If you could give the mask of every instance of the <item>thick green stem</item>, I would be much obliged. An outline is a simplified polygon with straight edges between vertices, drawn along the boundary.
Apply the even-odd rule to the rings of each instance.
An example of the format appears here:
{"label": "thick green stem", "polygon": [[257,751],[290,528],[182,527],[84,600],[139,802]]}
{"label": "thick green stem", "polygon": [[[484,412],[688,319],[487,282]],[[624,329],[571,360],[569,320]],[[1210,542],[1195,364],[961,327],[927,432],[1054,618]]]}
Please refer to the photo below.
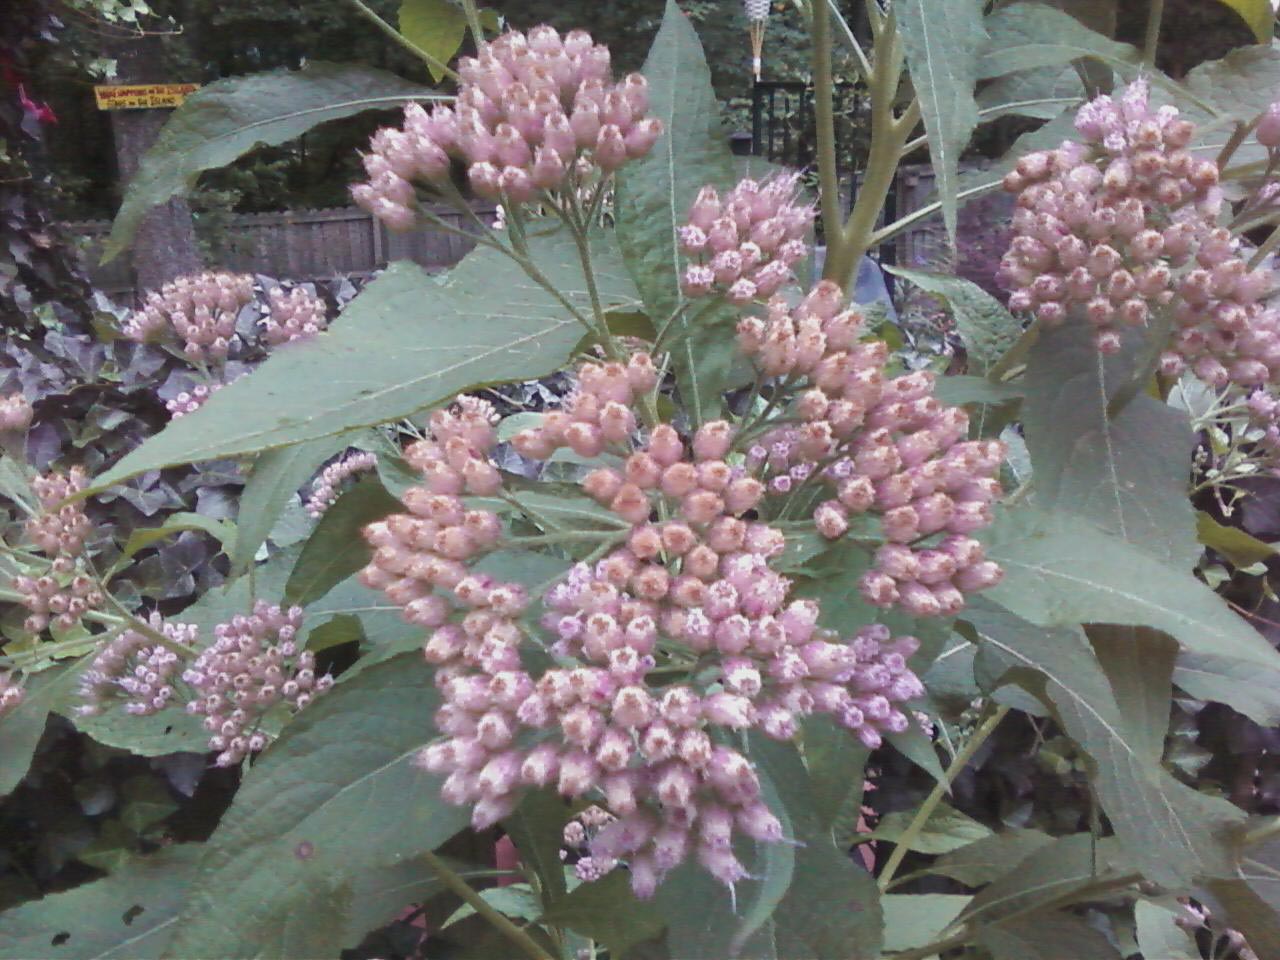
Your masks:
{"label": "thick green stem", "polygon": [[1164,0],[1149,0],[1149,8],[1144,47],[1144,63],[1153,69],[1155,65],[1164,9]]}
{"label": "thick green stem", "polygon": [[361,0],[349,0],[362,16],[395,42],[425,62],[437,73],[456,81],[460,78],[453,69],[405,37],[390,24],[384,20]]}
{"label": "thick green stem", "polygon": [[953,782],[965,768],[1011,709],[1006,706],[999,706],[972,734],[947,768],[943,778],[924,801],[911,822],[899,838],[892,854],[878,877],[878,886],[882,892],[887,890],[911,846],[927,823],[936,807],[948,793]]}
{"label": "thick green stem", "polygon": [[422,857],[445,885],[465,902],[475,909],[476,913],[490,924],[532,960],[554,960],[553,956],[528,934],[487,902],[461,877],[447,866],[443,860],[432,852],[424,852]]}
{"label": "thick green stem", "polygon": [[834,85],[832,73],[832,52],[829,5],[823,0],[815,0],[811,5],[812,66],[814,79],[814,103],[821,209],[828,250],[828,261],[840,235],[841,213],[834,124]]}
{"label": "thick green stem", "polygon": [[463,9],[476,46],[477,51],[481,50],[485,44],[484,30],[480,19],[479,12],[474,0],[462,0]]}

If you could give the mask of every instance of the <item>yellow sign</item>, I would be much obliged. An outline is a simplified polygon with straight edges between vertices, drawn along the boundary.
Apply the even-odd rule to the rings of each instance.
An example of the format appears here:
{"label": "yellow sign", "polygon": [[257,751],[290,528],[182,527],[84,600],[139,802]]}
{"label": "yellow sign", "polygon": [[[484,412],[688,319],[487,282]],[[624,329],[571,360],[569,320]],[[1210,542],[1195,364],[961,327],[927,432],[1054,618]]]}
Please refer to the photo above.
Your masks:
{"label": "yellow sign", "polygon": [[188,95],[198,89],[199,85],[191,83],[175,84],[125,85],[96,85],[94,89],[98,110],[172,108],[180,106]]}

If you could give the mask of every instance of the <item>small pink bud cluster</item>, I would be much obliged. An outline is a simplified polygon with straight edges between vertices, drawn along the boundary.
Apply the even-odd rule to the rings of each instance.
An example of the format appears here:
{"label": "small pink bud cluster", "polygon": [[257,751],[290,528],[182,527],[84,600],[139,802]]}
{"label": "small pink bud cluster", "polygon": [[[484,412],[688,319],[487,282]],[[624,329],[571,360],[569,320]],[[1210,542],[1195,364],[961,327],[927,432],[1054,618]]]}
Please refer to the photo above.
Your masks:
{"label": "small pink bud cluster", "polygon": [[814,207],[797,203],[799,174],[784,174],[760,182],[744,178],[722,199],[710,185],[702,188],[689,211],[689,222],[679,230],[680,247],[693,259],[683,276],[682,289],[687,297],[701,297],[716,291],[737,306],[773,296],[793,275],[792,268],[810,252],[805,240],[815,217]]}
{"label": "small pink bud cluster", "polygon": [[1280,398],[1258,389],[1249,395],[1246,402],[1246,410],[1252,425],[1262,430],[1263,434],[1258,442],[1262,449],[1273,459],[1280,454]]}
{"label": "small pink bud cluster", "polygon": [[616,821],[616,816],[599,806],[590,805],[565,825],[562,834],[563,846],[560,851],[560,860],[566,860],[572,856],[576,858],[574,865],[576,875],[585,882],[591,882],[605,876],[618,866],[618,861],[605,858],[594,858],[589,855],[590,845],[596,834],[603,828]]}
{"label": "small pink bud cluster", "polygon": [[16,709],[25,699],[25,690],[14,678],[11,672],[0,673],[0,718]]}
{"label": "small pink bud cluster", "polygon": [[767,317],[748,316],[738,323],[738,343],[768,377],[805,378],[792,412],[800,424],[770,431],[747,450],[747,467],[768,477],[768,492],[786,495],[805,483],[821,482],[835,489],[835,497],[822,502],[813,513],[819,533],[831,540],[847,534],[853,516],[875,511],[887,544],[877,552],[874,566],[859,582],[865,600],[879,606],[900,605],[914,616],[952,615],[964,607],[964,593],[990,588],[1002,575],[972,535],[992,522],[991,503],[1002,495],[996,477],[1005,452],[1000,442],[968,440],[968,417],[961,408],[942,406],[934,396],[935,375],[922,371],[886,378],[887,349],[883,341],[862,341],[864,318],[857,310],[843,309],[843,291],[824,280],[792,311],[780,299],[770,303]]}
{"label": "small pink bud cluster", "polygon": [[[913,637],[893,640],[883,627],[868,627],[847,643],[818,627],[819,605],[790,597],[790,583],[768,565],[786,546],[779,530],[741,517],[758,506],[765,486],[727,463],[734,429],[722,420],[703,425],[687,444],[669,424],[656,424],[640,444],[633,403],[657,383],[650,357],[640,353],[625,361],[581,366],[577,390],[561,409],[512,441],[519,451],[542,459],[563,445],[592,456],[611,448],[624,457],[620,469],[600,468],[583,479],[584,491],[621,518],[624,543],[592,566],[582,562],[543,596],[543,623],[559,665],[534,676],[519,656],[529,637],[520,620],[531,600],[521,587],[465,571],[474,551],[441,558],[438,512],[448,506],[438,490],[409,491],[404,502],[414,514],[371,525],[366,534],[377,550],[364,576],[403,606],[410,621],[436,627],[423,650],[445,700],[435,719],[443,738],[423,749],[423,767],[446,778],[441,793],[450,803],[472,806],[473,826],[485,828],[513,811],[525,789],[552,786],[567,798],[601,797],[618,818],[592,836],[578,875],[594,880],[625,859],[636,895],[650,896],[666,872],[691,857],[728,886],[747,876],[731,845],[739,833],[765,843],[782,841],[782,825],[761,798],[760,782],[748,759],[723,741],[753,727],[776,739],[792,739],[804,715],[827,712],[869,746],[910,723],[902,707],[924,690],[905,662],[918,646]],[[662,686],[653,672],[660,659],[699,679]],[[434,588],[448,589],[457,608],[431,593],[424,608],[422,594]],[[659,504],[671,520],[651,520]]]}
{"label": "small pink bud cluster", "polygon": [[33,415],[33,409],[29,401],[20,392],[8,395],[0,396],[0,431],[11,431],[24,430],[30,425]]}
{"label": "small pink bud cluster", "polygon": [[[83,702],[76,710],[82,716],[98,716],[113,702],[123,701],[125,712],[132,715],[151,715],[168,707],[176,694],[174,683],[181,658],[177,652],[138,631],[128,628],[101,648],[80,680],[79,694]],[[186,624],[165,622],[158,613],[151,613],[148,626],[178,645],[192,646],[198,640],[198,627]]]}
{"label": "small pink bud cluster", "polygon": [[189,391],[183,391],[170,400],[166,401],[166,408],[174,421],[194,412],[202,407],[212,395],[226,385],[222,383],[215,383],[210,385],[201,384],[194,387]]}
{"label": "small pink bud cluster", "polygon": [[59,506],[66,498],[84,489],[87,481],[84,471],[79,467],[74,467],[66,474],[53,473],[34,478],[32,487],[43,508],[42,512],[32,517],[26,522],[25,531],[38,550],[51,558],[60,556],[73,558],[81,554],[92,526],[84,511],[82,501]]}
{"label": "small pink bud cluster", "polygon": [[268,316],[261,321],[262,337],[272,346],[313,337],[327,328],[327,309],[323,300],[314,293],[301,286],[295,286],[287,292],[279,287],[273,287],[267,293],[269,312]]}
{"label": "small pink bud cluster", "polygon": [[[557,449],[568,447],[581,457],[596,457],[607,447],[620,447],[629,444],[637,425],[633,404],[637,399],[655,388],[659,375],[650,354],[636,352],[626,362],[588,363],[579,367],[577,389],[566,398],[562,409],[547,412],[538,426],[521,431],[511,441],[517,452],[532,459],[545,460]],[[636,501],[633,491],[629,487],[625,494],[634,501],[634,510],[647,512],[647,507]],[[672,442],[679,447],[677,438]]]}
{"label": "small pink bud cluster", "polygon": [[1161,372],[1172,377],[1189,368],[1212,386],[1265,384],[1280,374],[1280,315],[1260,302],[1272,286],[1271,272],[1249,268],[1229,230],[1216,226],[1223,199],[1217,165],[1186,150],[1196,128],[1172,107],[1150,108],[1146,81],[1138,80],[1115,99],[1102,95],[1079,109],[1076,125],[1086,143],[1065,142],[1058,150],[1026,155],[1005,179],[1005,188],[1018,195],[1012,244],[1002,263],[1002,278],[1012,291],[1010,309],[1034,312],[1043,323],[1056,326],[1076,314],[1092,327],[1097,348],[1106,354],[1121,350],[1123,328],[1146,327],[1155,313],[1169,315],[1175,332],[1161,359]]}
{"label": "small pink bud cluster", "polygon": [[314,518],[319,518],[338,500],[342,484],[352,476],[373,470],[377,464],[377,455],[366,452],[355,452],[346,455],[326,466],[315,482],[311,494],[306,503],[306,512]]}
{"label": "small pink bud cluster", "polygon": [[403,617],[412,624],[432,628],[445,624],[453,609],[441,591],[457,593],[467,581],[467,562],[494,548],[502,537],[502,524],[497,514],[483,509],[468,509],[462,495],[491,496],[501,488],[502,478],[488,456],[497,442],[494,408],[486,401],[463,396],[452,410],[435,411],[430,420],[431,437],[406,449],[406,460],[424,475],[424,484],[407,490],[402,499],[409,513],[391,515],[364,528],[363,535],[374,551],[370,562],[360,574],[361,582],[370,588],[383,590],[390,600],[403,608]]}
{"label": "small pink bud cluster", "polygon": [[646,156],[662,132],[662,122],[649,116],[648,84],[639,73],[612,84],[610,52],[581,30],[563,36],[549,26],[537,26],[526,35],[512,30],[487,45],[476,58],[463,58],[459,64],[460,83],[455,107],[435,106],[429,113],[416,103],[406,107],[404,129],[379,129],[364,160],[369,182],[352,187],[355,201],[396,230],[413,226],[414,181],[438,184],[448,180],[453,159],[464,162],[474,194],[514,205],[529,202],[540,191],[562,189],[577,172],[578,161],[589,154],[592,169],[609,174],[628,160]]}
{"label": "small pink bud cluster", "polygon": [[265,714],[280,703],[293,712],[303,709],[313,698],[333,686],[331,675],[316,676],[314,655],[298,645],[297,636],[304,614],[298,606],[286,610],[259,600],[250,616],[238,616],[215,628],[215,643],[203,651],[181,677],[192,690],[194,698],[187,704],[187,712],[204,716],[204,728],[211,733],[209,748],[219,752],[215,764],[225,767],[237,765],[249,754],[264,749],[272,738],[261,726]]}
{"label": "small pink bud cluster", "polygon": [[33,634],[41,632],[52,623],[59,630],[70,630],[88,610],[101,608],[104,603],[104,596],[93,580],[82,573],[76,573],[76,563],[69,556],[60,556],[53,560],[48,573],[35,577],[20,575],[13,579],[14,587],[22,596],[21,603],[31,612],[24,622],[24,630]]}
{"label": "small pink bud cluster", "polygon": [[196,275],[176,278],[148,294],[142,308],[132,314],[123,326],[124,336],[141,343],[172,335],[182,342],[184,355],[193,360],[225,360],[235,335],[238,312],[253,299],[253,281],[251,276],[217,272],[207,272]]}

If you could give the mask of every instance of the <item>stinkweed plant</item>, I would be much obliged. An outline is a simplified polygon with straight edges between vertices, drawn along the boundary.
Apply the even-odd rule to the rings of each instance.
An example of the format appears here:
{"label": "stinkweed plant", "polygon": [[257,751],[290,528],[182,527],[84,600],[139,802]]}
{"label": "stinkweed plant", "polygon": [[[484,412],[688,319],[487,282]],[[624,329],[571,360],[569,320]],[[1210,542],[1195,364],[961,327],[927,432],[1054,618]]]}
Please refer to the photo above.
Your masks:
{"label": "stinkweed plant", "polygon": [[[165,956],[336,955],[416,903],[436,939],[496,957],[1012,958],[1200,955],[1183,917],[1212,892],[1214,925],[1238,956],[1264,955],[1277,918],[1256,891],[1280,825],[1226,800],[1227,787],[1163,750],[1171,713],[1222,703],[1264,726],[1280,720],[1280,655],[1216,593],[1260,578],[1275,550],[1230,524],[1280,447],[1272,252],[1280,108],[1205,93],[1238,65],[1206,64],[1207,79],[1178,83],[1144,66],[1049,4],[1006,4],[986,18],[969,0],[870,2],[862,38],[826,3],[810,3],[819,194],[810,199],[797,172],[739,169],[722,137],[696,33],[672,2],[644,71],[615,80],[609,51],[578,30],[489,31],[472,0],[462,3],[474,49],[452,68],[418,42],[400,39],[448,81],[446,98],[398,93],[404,120],[374,133],[353,198],[389,228],[461,232],[476,248],[441,280],[395,263],[331,323],[317,294],[216,271],[171,281],[120,322],[125,338],[156,344],[189,367],[162,431],[105,469],[28,467],[33,405],[8,385],[0,401],[6,497],[4,595],[21,613],[5,620],[0,710],[25,763],[51,710],[107,743],[150,756],[178,743],[244,779],[204,850],[161,851],[103,880],[103,949],[129,949],[115,904],[137,900]],[[1001,269],[1011,310],[957,277],[903,271],[952,310],[964,349],[957,377],[894,350],[874,309],[849,297],[864,253],[934,211],[955,224],[957,155],[977,124],[976,77],[1004,76],[999,47],[1016,39],[1053,76],[1081,54],[1127,65],[1109,95],[1071,103],[1072,138],[1023,148],[966,194],[1004,187],[1015,195],[1014,235]],[[136,495],[132,479],[191,462],[245,478],[234,516],[209,497],[120,543],[89,520],[91,499]],[[1017,709],[1064,760],[1033,767],[1088,800],[1078,809],[1033,797],[998,809],[978,805],[970,774]],[[135,556],[157,538],[195,531],[219,541],[218,582],[195,604],[145,602],[127,588]],[[840,40],[868,83],[872,150],[851,210],[843,216],[834,155],[833,44]],[[939,202],[878,227],[888,188],[922,125],[938,174]],[[60,929],[74,891],[15,909],[16,931]],[[219,95],[262,110],[260,94],[231,81]],[[817,217],[826,241],[820,279],[809,276]],[[165,898],[131,891],[143,874],[165,878]],[[209,102],[201,92],[179,111],[193,127]],[[162,200],[140,179],[125,206]],[[498,223],[483,222],[471,200],[501,204]]]}

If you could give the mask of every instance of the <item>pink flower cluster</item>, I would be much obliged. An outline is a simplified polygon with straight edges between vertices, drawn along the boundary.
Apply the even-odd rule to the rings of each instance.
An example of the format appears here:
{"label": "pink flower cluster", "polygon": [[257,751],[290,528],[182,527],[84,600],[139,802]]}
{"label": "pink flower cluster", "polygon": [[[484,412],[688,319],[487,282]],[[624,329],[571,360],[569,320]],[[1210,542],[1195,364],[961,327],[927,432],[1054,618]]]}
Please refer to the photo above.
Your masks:
{"label": "pink flower cluster", "polygon": [[88,610],[101,608],[105,598],[95,582],[83,573],[76,573],[76,562],[68,556],[59,556],[53,560],[48,573],[38,576],[18,575],[13,580],[14,587],[22,596],[21,604],[31,612],[24,622],[24,629],[31,634],[39,633],[52,623],[60,630],[70,630]]}
{"label": "pink flower cluster", "polygon": [[311,338],[327,328],[327,309],[323,300],[314,293],[301,286],[296,286],[287,291],[279,287],[272,287],[267,294],[269,314],[261,323],[263,339],[272,346]]}
{"label": "pink flower cluster", "polygon": [[331,675],[316,676],[314,655],[296,642],[304,613],[298,606],[286,610],[259,600],[250,616],[238,616],[215,628],[215,643],[201,652],[189,668],[182,672],[182,679],[191,689],[194,697],[187,705],[188,712],[204,716],[204,728],[210,732],[209,749],[218,751],[217,766],[235,766],[249,754],[263,749],[273,738],[262,725],[265,714],[281,703],[294,712],[303,709],[313,698],[333,686]]}
{"label": "pink flower cluster", "polygon": [[402,500],[410,513],[393,515],[364,528],[364,536],[374,550],[370,564],[361,572],[361,580],[367,587],[383,590],[392,602],[402,607],[407,621],[428,628],[444,624],[452,611],[447,601],[433,590],[457,591],[468,578],[466,562],[491,549],[501,537],[501,521],[491,510],[467,509],[462,494],[491,495],[501,489],[501,477],[487,456],[497,441],[493,407],[481,399],[461,397],[453,409],[434,412],[430,423],[431,437],[406,449],[406,460],[424,474],[425,485],[408,489]]}
{"label": "pink flower cluster", "polygon": [[222,272],[207,272],[196,275],[176,278],[148,294],[142,308],[132,314],[123,326],[124,336],[141,343],[172,335],[182,342],[184,354],[192,360],[225,360],[235,335],[238,312],[253,299],[253,277]]}
{"label": "pink flower cluster", "polygon": [[[181,658],[177,652],[145,634],[133,629],[126,629],[102,646],[80,680],[79,693],[82,703],[76,710],[82,716],[97,716],[111,703],[122,700],[125,712],[132,715],[151,715],[166,708],[176,695],[174,683]],[[198,638],[198,628],[192,625],[165,622],[157,612],[149,617],[149,627],[178,645],[193,645]]]}
{"label": "pink flower cluster", "polygon": [[8,395],[0,396],[0,431],[9,431],[24,430],[30,425],[33,415],[33,410],[29,401],[20,392]]}
{"label": "pink flower cluster", "polygon": [[17,708],[25,698],[24,688],[15,680],[11,672],[0,673],[0,718]]}
{"label": "pink flower cluster", "polygon": [[195,386],[189,391],[183,391],[170,400],[166,401],[166,408],[174,421],[194,412],[202,407],[212,395],[226,385],[220,382],[209,385],[200,384]]}
{"label": "pink flower cluster", "polygon": [[683,276],[682,289],[687,297],[701,297],[716,291],[733,304],[741,305],[770,297],[793,277],[792,268],[810,252],[806,238],[815,217],[814,207],[797,203],[799,175],[785,174],[762,181],[743,179],[722,199],[713,187],[703,187],[689,211],[689,222],[678,231],[682,250],[693,259]]}
{"label": "pink flower cluster", "polygon": [[351,477],[374,469],[377,464],[377,455],[366,452],[355,452],[347,454],[326,466],[315,482],[310,496],[305,505],[307,513],[314,518],[319,518],[337,501],[343,482]]}
{"label": "pink flower cluster", "polygon": [[[760,782],[748,759],[719,736],[756,728],[777,739],[791,739],[804,715],[827,712],[868,745],[910,724],[901,706],[924,691],[905,661],[918,646],[913,637],[893,639],[883,627],[868,627],[847,643],[818,626],[819,605],[791,597],[791,584],[769,566],[786,546],[781,531],[744,517],[759,505],[765,485],[728,464],[734,429],[725,422],[707,423],[686,443],[670,425],[658,423],[639,441],[635,406],[658,380],[650,357],[638,353],[624,362],[582,364],[576,391],[538,427],[518,434],[512,444],[527,456],[544,458],[565,445],[587,457],[610,451],[624,458],[619,469],[601,468],[584,478],[584,490],[618,517],[618,545],[594,564],[580,563],[544,594],[542,623],[558,665],[535,676],[523,664],[519,648],[535,642],[521,621],[531,602],[524,588],[467,571],[466,562],[499,541],[498,517],[486,514],[484,538],[461,540],[448,552],[450,531],[465,531],[463,460],[449,464],[441,429],[433,424],[434,458],[418,458],[427,483],[406,493],[407,513],[371,525],[365,534],[376,549],[363,581],[386,592],[412,622],[435,627],[424,649],[445,700],[435,719],[443,738],[424,749],[421,760],[426,769],[444,776],[443,797],[473,808],[473,825],[482,829],[509,814],[529,787],[552,786],[568,798],[602,797],[617,818],[596,833],[578,870],[583,879],[594,879],[625,858],[635,893],[650,896],[665,873],[691,856],[728,886],[747,876],[731,845],[737,833],[768,843],[782,840],[782,826],[762,800]],[[486,457],[495,439],[487,423],[463,447],[467,458]],[[698,679],[663,683],[659,663]]]}
{"label": "pink flower cluster", "polygon": [[1075,314],[1091,325],[1099,351],[1112,354],[1121,348],[1124,327],[1146,327],[1157,314],[1167,318],[1174,332],[1161,358],[1161,372],[1172,377],[1189,368],[1210,385],[1259,386],[1280,377],[1280,313],[1261,302],[1274,284],[1270,270],[1249,268],[1230,232],[1216,223],[1223,200],[1217,165],[1186,150],[1196,128],[1172,107],[1151,108],[1145,80],[1129,85],[1118,98],[1103,95],[1081,107],[1075,124],[1086,143],[1065,142],[1058,150],[1026,155],[1005,179],[1005,188],[1018,196],[1014,219],[1015,237],[1002,264],[1002,278],[1012,291],[1010,308],[1033,312],[1045,324],[1058,325]]}
{"label": "pink flower cluster", "polygon": [[60,556],[74,558],[83,552],[85,540],[92,528],[89,520],[84,511],[82,501],[61,505],[66,498],[84,489],[87,481],[83,468],[73,467],[65,474],[54,473],[34,478],[32,487],[43,508],[42,512],[28,519],[25,526],[26,533],[39,551],[52,558]]}
{"label": "pink flower cluster", "polygon": [[663,131],[660,120],[646,117],[649,106],[646,80],[637,73],[612,84],[610,52],[581,30],[562,37],[550,26],[537,26],[526,35],[512,30],[485,46],[477,58],[463,58],[459,64],[460,83],[455,107],[435,106],[429,113],[416,103],[406,107],[403,130],[383,129],[376,132],[364,164],[370,181],[352,188],[355,201],[395,230],[413,226],[414,181],[441,184],[449,179],[453,159],[465,163],[471,189],[480,197],[518,204],[532,200],[538,191],[563,189],[575,175],[579,159],[589,154],[591,167],[610,174],[628,160],[646,155]]}
{"label": "pink flower cluster", "polygon": [[876,511],[886,544],[877,551],[873,568],[859,581],[864,599],[878,606],[900,605],[913,616],[952,615],[964,608],[964,594],[993,586],[1002,576],[998,566],[985,558],[981,544],[971,536],[992,521],[991,503],[1002,495],[996,478],[1004,453],[1001,442],[968,440],[968,418],[962,409],[942,406],[933,395],[935,376],[929,372],[915,372],[891,378],[884,373],[889,351],[881,340],[862,341],[864,318],[857,310],[843,308],[843,291],[824,280],[793,310],[780,300],[770,302],[767,317],[749,316],[738,323],[738,344],[769,378],[789,378],[802,388],[790,411],[799,424],[770,430],[747,449],[747,465],[767,476],[769,493],[797,494],[805,484],[823,484],[834,489],[835,497],[822,501],[812,514],[821,535],[836,540],[849,532],[853,516]]}

